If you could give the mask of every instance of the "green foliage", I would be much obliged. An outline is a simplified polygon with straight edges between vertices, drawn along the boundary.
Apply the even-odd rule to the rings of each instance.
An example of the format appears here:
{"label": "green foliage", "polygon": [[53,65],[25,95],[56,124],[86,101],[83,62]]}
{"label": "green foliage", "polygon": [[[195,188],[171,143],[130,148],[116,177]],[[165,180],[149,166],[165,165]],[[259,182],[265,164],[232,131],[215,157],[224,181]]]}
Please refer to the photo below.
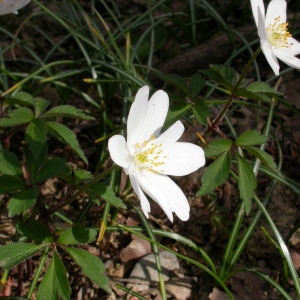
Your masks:
{"label": "green foliage", "polygon": [[106,275],[104,275],[105,269],[104,265],[100,259],[88,252],[84,250],[67,247],[63,248],[73,259],[80,267],[84,275],[86,276],[96,283],[101,288],[107,292],[110,293],[112,292],[110,287],[109,285],[109,281]]}
{"label": "green foliage", "polygon": [[37,244],[21,243],[13,243],[11,244],[4,245],[0,247],[0,267],[4,268],[5,269],[9,269],[17,265],[30,257],[38,251],[46,247],[42,244],[36,245]]}
{"label": "green foliage", "polygon": [[64,231],[60,234],[58,239],[57,241],[59,244],[68,245],[76,244],[89,243],[93,242],[96,236],[96,231],[92,229],[83,226],[77,225],[75,225]]}
{"label": "green foliage", "polygon": [[39,287],[37,294],[37,299],[54,300],[58,300],[62,299],[66,300],[70,299],[71,291],[68,281],[66,271],[63,264],[61,260],[55,251],[54,252],[53,257],[47,270]]}
{"label": "green foliage", "polygon": [[31,220],[28,220],[17,224],[17,228],[19,232],[27,238],[32,240],[38,243],[52,243],[53,241],[53,236],[50,230],[43,222]]}

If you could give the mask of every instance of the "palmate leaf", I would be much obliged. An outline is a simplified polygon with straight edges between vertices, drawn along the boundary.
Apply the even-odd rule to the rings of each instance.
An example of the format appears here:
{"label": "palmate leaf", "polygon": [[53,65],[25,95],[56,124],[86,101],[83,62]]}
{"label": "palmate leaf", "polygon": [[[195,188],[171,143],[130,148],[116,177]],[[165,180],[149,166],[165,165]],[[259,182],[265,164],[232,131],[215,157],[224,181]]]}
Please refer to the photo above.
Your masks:
{"label": "palmate leaf", "polygon": [[257,130],[249,130],[251,131],[246,131],[240,135],[237,139],[235,143],[238,146],[251,146],[260,145],[266,142],[267,141],[267,137],[263,135]]}
{"label": "palmate leaf", "polygon": [[59,105],[61,106],[57,106],[49,110],[40,117],[45,118],[49,118],[64,117],[80,119],[87,120],[94,120],[94,117],[91,116],[83,112],[82,110],[75,107],[71,105]]}
{"label": "palmate leaf", "polygon": [[199,123],[205,126],[207,123],[207,118],[209,111],[207,103],[202,99],[200,99],[196,101],[192,108],[193,113],[195,117]]}
{"label": "palmate leaf", "polygon": [[64,249],[81,268],[84,275],[86,276],[99,285],[99,287],[106,291],[106,292],[111,293],[111,290],[108,277],[104,274],[105,270],[104,264],[102,262],[99,258],[84,250],[71,248],[69,247],[65,247]]}
{"label": "palmate leaf", "polygon": [[224,138],[225,139],[217,139],[209,143],[207,148],[205,150],[205,156],[211,157],[218,156],[224,152],[229,150],[232,144],[232,141],[228,139]]}
{"label": "palmate leaf", "polygon": [[31,188],[27,189],[15,194],[14,195],[10,200],[8,204],[8,208],[9,216],[10,217],[20,214],[27,209],[31,207],[35,204],[37,198],[38,192],[38,191],[37,187],[33,186]]}
{"label": "palmate leaf", "polygon": [[210,165],[207,168],[201,180],[202,182],[202,186],[200,190],[197,194],[198,195],[204,195],[213,190],[224,183],[228,177],[230,171],[231,161],[231,156],[230,149],[222,154]]}
{"label": "palmate leaf", "polygon": [[116,197],[115,193],[107,186],[103,183],[96,183],[90,186],[89,186],[86,192],[92,199],[97,200],[98,198],[102,198],[103,199],[112,205],[118,208],[121,208],[126,209],[126,206],[122,200],[118,197]]}
{"label": "palmate leaf", "polygon": [[32,220],[28,220],[24,222],[22,222],[17,224],[17,228],[19,232],[29,239],[30,239],[38,243],[52,243],[53,241],[53,237],[51,232],[49,228],[43,223],[38,221]]}
{"label": "palmate leaf", "polygon": [[48,129],[51,134],[71,147],[84,162],[88,164],[87,159],[80,147],[76,136],[73,131],[72,131],[67,127],[59,123],[52,121],[47,121],[46,124]]}
{"label": "palmate leaf", "polygon": [[26,189],[27,186],[23,179],[23,178],[24,177],[11,175],[1,174],[0,177],[0,193],[5,193],[14,192],[20,190]]}
{"label": "palmate leaf", "polygon": [[257,180],[251,166],[242,156],[238,154],[237,156],[238,166],[238,174],[239,188],[240,196],[243,201],[245,205],[245,208],[246,214],[249,214],[251,209],[252,204],[252,200],[255,194],[255,190],[257,186]]}
{"label": "palmate leaf", "polygon": [[38,119],[36,119],[29,123],[27,127],[25,134],[25,139],[31,152],[33,153],[34,157],[38,160],[45,146],[46,141],[47,137],[47,130],[46,125],[44,120]]}
{"label": "palmate leaf", "polygon": [[40,285],[37,294],[36,299],[51,300],[70,300],[71,290],[68,281],[66,271],[64,266],[61,260],[58,256],[56,252],[54,251],[53,257]]}
{"label": "palmate leaf", "polygon": [[14,243],[10,244],[4,245],[0,247],[0,267],[2,267],[6,269],[10,269],[15,266],[32,256],[33,254],[42,249],[46,246],[42,244],[36,245],[37,244],[23,243]]}
{"label": "palmate leaf", "polygon": [[86,227],[78,225],[75,225],[61,233],[57,241],[59,244],[63,244],[67,245],[76,244],[89,243],[93,242],[97,234],[96,230]]}
{"label": "palmate leaf", "polygon": [[33,111],[26,107],[21,107],[14,110],[10,113],[9,114],[7,118],[2,118],[0,121],[0,126],[3,127],[11,127],[28,123],[33,120],[34,116],[33,115]]}
{"label": "palmate leaf", "polygon": [[18,176],[22,174],[22,168],[21,164],[19,160],[15,154],[4,149],[1,149],[0,152],[0,173],[6,174],[9,175],[16,175]]}

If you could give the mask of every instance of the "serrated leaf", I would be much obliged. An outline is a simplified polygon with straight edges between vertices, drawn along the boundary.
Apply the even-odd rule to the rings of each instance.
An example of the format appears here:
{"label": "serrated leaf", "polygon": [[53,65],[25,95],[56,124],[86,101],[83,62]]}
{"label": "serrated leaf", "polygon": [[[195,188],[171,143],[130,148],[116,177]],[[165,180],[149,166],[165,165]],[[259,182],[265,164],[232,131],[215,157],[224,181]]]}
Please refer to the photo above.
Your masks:
{"label": "serrated leaf", "polygon": [[83,274],[99,285],[99,287],[106,291],[106,292],[111,293],[111,290],[108,277],[104,274],[105,270],[104,264],[102,262],[99,258],[84,250],[80,249],[76,249],[68,247],[65,247],[64,249],[82,269]]}
{"label": "serrated leaf", "polygon": [[107,186],[103,183],[96,183],[90,186],[89,186],[86,192],[92,199],[97,199],[100,197],[112,205],[118,208],[122,208],[125,209],[127,208],[123,201],[120,198],[116,197],[115,193]]}
{"label": "serrated leaf", "polygon": [[40,119],[36,119],[29,123],[27,127],[25,134],[25,139],[29,146],[30,151],[32,152],[36,159],[37,160],[43,152],[45,145],[47,137],[47,130],[46,126],[45,121],[44,121]]}
{"label": "serrated leaf", "polygon": [[87,120],[94,120],[94,117],[91,116],[85,113],[80,109],[76,108],[75,106],[69,105],[59,105],[61,106],[57,106],[51,109],[42,115],[43,118],[47,118],[64,117],[80,119]]}
{"label": "serrated leaf", "polygon": [[70,300],[71,290],[68,281],[66,271],[64,266],[61,260],[58,256],[56,252],[54,252],[53,257],[49,266],[38,289],[36,299],[49,300]]}
{"label": "serrated leaf", "polygon": [[201,180],[202,181],[202,185],[200,191],[196,194],[199,195],[204,195],[213,190],[224,183],[228,177],[230,171],[231,161],[231,156],[230,149],[219,156],[212,164],[208,166]]}
{"label": "serrated leaf", "polygon": [[15,266],[32,256],[33,254],[42,249],[46,246],[42,245],[39,245],[26,243],[14,243],[10,244],[4,245],[0,247],[0,267],[2,267],[5,269],[10,269]]}
{"label": "serrated leaf", "polygon": [[73,131],[72,131],[67,127],[59,123],[51,121],[46,122],[49,132],[56,137],[61,140],[66,144],[70,146],[77,154],[86,164],[88,163],[87,159],[85,155],[79,146],[79,144],[76,136]]}
{"label": "serrated leaf", "polygon": [[84,226],[78,225],[76,225],[62,232],[59,237],[57,242],[60,244],[70,245],[73,244],[89,243],[93,242],[97,234],[96,230]]}
{"label": "serrated leaf", "polygon": [[267,137],[261,134],[259,131],[255,130],[249,130],[251,131],[246,131],[240,135],[237,139],[235,143],[238,146],[249,146],[260,145],[266,142],[267,141]]}
{"label": "serrated leaf", "polygon": [[25,107],[21,107],[14,110],[10,113],[9,114],[7,118],[2,118],[0,121],[0,126],[5,127],[11,127],[13,126],[25,124],[30,122],[34,118],[33,113],[29,108]]}
{"label": "serrated leaf", "polygon": [[200,99],[196,101],[192,108],[193,113],[195,117],[199,123],[205,126],[207,125],[207,117],[209,112],[207,103],[202,99]]}
{"label": "serrated leaf", "polygon": [[21,164],[19,160],[15,154],[4,149],[3,148],[0,152],[0,172],[4,174],[11,175],[15,176],[14,175],[18,176],[22,174],[22,168]]}
{"label": "serrated leaf", "polygon": [[35,112],[35,117],[38,118],[46,109],[50,104],[51,103],[47,100],[43,98],[39,97],[35,97],[33,100],[33,104]]}
{"label": "serrated leaf", "polygon": [[228,139],[224,138],[225,139],[217,139],[210,142],[205,150],[205,156],[210,157],[218,156],[224,152],[229,150],[232,145],[232,141]]}
{"label": "serrated leaf", "polygon": [[30,239],[38,243],[52,243],[53,241],[53,237],[51,232],[49,228],[43,223],[39,221],[32,220],[28,220],[24,222],[22,222],[17,224],[17,228],[19,232],[29,239]]}
{"label": "serrated leaf", "polygon": [[190,84],[190,90],[189,94],[192,99],[192,100],[196,99],[196,98],[204,87],[205,85],[205,81],[203,77],[198,73],[196,73],[191,77]]}
{"label": "serrated leaf", "polygon": [[34,183],[39,183],[51,178],[55,176],[65,176],[71,173],[71,169],[69,165],[67,163],[65,159],[59,158],[52,158],[48,160],[44,163],[44,164],[40,169],[34,179]]}
{"label": "serrated leaf", "polygon": [[277,173],[279,172],[280,173],[274,160],[272,156],[256,147],[249,146],[245,146],[244,149],[253,155],[260,160],[263,164],[271,169]]}
{"label": "serrated leaf", "polygon": [[176,74],[172,74],[156,73],[157,76],[161,79],[167,83],[171,84],[171,85],[175,86],[186,94],[188,95],[190,93],[190,89],[187,85],[185,80],[180,76]]}
{"label": "serrated leaf", "polygon": [[21,176],[17,176],[11,175],[1,174],[0,177],[0,193],[6,193],[13,192],[24,189],[27,187],[22,177]]}
{"label": "serrated leaf", "polygon": [[33,186],[31,188],[27,189],[15,194],[14,195],[10,200],[8,204],[8,207],[9,217],[12,217],[16,215],[20,214],[27,209],[31,207],[35,204],[37,198],[38,192],[38,191],[37,187]]}
{"label": "serrated leaf", "polygon": [[247,90],[253,93],[261,93],[275,96],[279,96],[281,94],[273,88],[268,84],[264,82],[263,82],[258,81],[251,84],[247,87]]}
{"label": "serrated leaf", "polygon": [[90,179],[93,177],[91,173],[92,172],[90,172],[86,170],[72,170],[72,172],[70,174],[66,175],[59,175],[59,177],[72,186],[75,186],[83,181]]}
{"label": "serrated leaf", "polygon": [[182,117],[185,113],[191,109],[192,105],[190,104],[185,104],[179,103],[181,104],[177,104],[170,106],[166,119],[164,126],[164,128],[168,128],[169,127]]}
{"label": "serrated leaf", "polygon": [[240,196],[244,203],[245,207],[246,214],[250,214],[252,204],[252,200],[255,194],[255,190],[257,186],[257,180],[251,166],[243,157],[238,154],[237,156],[238,166],[238,174],[239,186]]}

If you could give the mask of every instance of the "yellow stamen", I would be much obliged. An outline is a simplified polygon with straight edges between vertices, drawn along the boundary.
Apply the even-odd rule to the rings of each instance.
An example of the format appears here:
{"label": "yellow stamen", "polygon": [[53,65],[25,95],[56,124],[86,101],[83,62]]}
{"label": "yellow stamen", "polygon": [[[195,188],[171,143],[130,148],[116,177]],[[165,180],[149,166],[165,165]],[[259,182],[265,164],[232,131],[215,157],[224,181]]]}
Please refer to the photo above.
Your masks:
{"label": "yellow stamen", "polygon": [[275,18],[273,23],[269,25],[266,29],[268,37],[268,39],[271,45],[276,48],[290,48],[291,44],[293,43],[289,43],[288,39],[292,36],[289,32],[287,28],[288,27],[288,23],[284,23],[280,21],[280,16],[279,16]]}
{"label": "yellow stamen", "polygon": [[162,144],[158,144],[153,141],[155,140],[154,136],[152,136],[147,140],[146,140],[141,144],[137,143],[134,158],[135,163],[139,171],[143,171],[143,170],[155,173],[157,174],[164,171],[159,169],[165,162],[164,161],[166,160],[166,156],[162,156]]}

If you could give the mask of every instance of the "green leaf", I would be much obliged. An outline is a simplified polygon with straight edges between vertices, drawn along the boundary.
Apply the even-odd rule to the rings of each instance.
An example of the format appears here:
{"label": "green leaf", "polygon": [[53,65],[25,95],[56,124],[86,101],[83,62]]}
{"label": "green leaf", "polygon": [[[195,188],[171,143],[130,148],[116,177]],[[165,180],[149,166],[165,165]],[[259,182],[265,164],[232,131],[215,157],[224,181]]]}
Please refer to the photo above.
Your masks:
{"label": "green leaf", "polygon": [[45,163],[38,172],[35,178],[34,179],[34,183],[39,183],[51,178],[55,176],[65,176],[71,173],[71,169],[69,165],[67,163],[65,159],[59,158],[52,158],[48,160]]}
{"label": "green leaf", "polygon": [[13,126],[25,124],[30,122],[34,118],[33,113],[29,108],[25,107],[21,107],[14,110],[10,113],[9,112],[8,118],[2,118],[0,121],[0,126],[5,127],[11,127]]}
{"label": "green leaf", "polygon": [[15,266],[32,256],[35,253],[45,247],[45,245],[40,245],[25,243],[13,243],[5,245],[4,245],[0,247],[0,267],[2,267],[5,269],[10,269]]}
{"label": "green leaf", "polygon": [[181,104],[177,104],[170,106],[166,119],[164,126],[164,128],[168,128],[169,127],[183,116],[186,112],[190,110],[192,106],[191,104],[185,104],[179,103]]}
{"label": "green leaf", "polygon": [[68,281],[66,271],[64,266],[61,260],[58,256],[56,252],[54,252],[53,257],[40,285],[37,292],[36,299],[49,300],[70,300],[71,290]]}
{"label": "green leaf", "polygon": [[67,175],[60,175],[59,177],[72,186],[75,186],[80,183],[93,177],[90,171],[84,170],[72,170],[72,172]]}
{"label": "green leaf", "polygon": [[6,193],[13,192],[27,188],[27,186],[21,176],[16,176],[3,174],[1,175],[0,176],[0,193]]}
{"label": "green leaf", "polygon": [[24,222],[22,222],[17,224],[17,228],[19,232],[29,239],[30,239],[38,243],[52,243],[53,241],[53,237],[51,232],[49,228],[43,223],[39,221],[32,220],[28,220]]}
{"label": "green leaf", "polygon": [[112,205],[118,208],[122,208],[125,209],[127,208],[123,201],[119,198],[115,196],[115,194],[111,189],[111,188],[107,186],[103,183],[96,183],[90,186],[89,186],[86,192],[92,199],[96,200],[100,197]]}
{"label": "green leaf", "polygon": [[73,244],[90,243],[93,242],[97,234],[96,230],[86,227],[80,225],[76,225],[62,232],[59,237],[57,242],[60,244],[64,244],[68,245]]}
{"label": "green leaf", "polygon": [[49,101],[44,99],[45,98],[37,97],[32,100],[35,111],[35,117],[38,118],[46,109],[50,104],[50,102]]}
{"label": "green leaf", "polygon": [[244,149],[253,155],[260,160],[263,164],[271,169],[279,175],[280,174],[281,174],[279,170],[278,171],[277,166],[272,156],[256,147],[249,146],[245,146]]}
{"label": "green leaf", "polygon": [[224,183],[228,177],[230,171],[231,161],[231,154],[230,150],[228,150],[218,157],[205,171],[204,175],[203,175],[201,180],[202,182],[202,186],[200,190],[197,194],[198,195],[204,195],[213,190]]}
{"label": "green leaf", "polygon": [[260,82],[258,81],[251,84],[247,87],[247,90],[253,93],[260,93],[267,94],[273,96],[278,96],[281,94],[273,88],[268,84],[264,82]]}
{"label": "green leaf", "polygon": [[31,207],[35,204],[37,198],[38,192],[38,191],[37,187],[33,186],[31,188],[27,189],[15,194],[14,195],[10,200],[8,204],[9,217],[11,217],[20,214],[24,211]]}
{"label": "green leaf", "polygon": [[64,117],[80,119],[87,120],[94,120],[94,117],[91,116],[83,112],[82,110],[75,107],[71,105],[59,105],[61,106],[57,106],[51,109],[41,116],[44,118],[47,118]]}
{"label": "green leaf", "polygon": [[187,95],[191,94],[190,93],[190,89],[187,85],[185,80],[180,76],[176,74],[172,74],[156,73],[157,76],[165,82],[170,84],[174,86],[182,91]]}
{"label": "green leaf", "polygon": [[83,274],[99,285],[99,287],[106,291],[107,293],[111,293],[111,290],[108,277],[104,274],[105,270],[104,264],[102,262],[99,258],[84,250],[80,249],[76,249],[68,247],[65,247],[64,250],[69,253],[69,254],[77,264],[81,267]]}
{"label": "green leaf", "polygon": [[66,144],[70,146],[77,154],[86,164],[88,163],[87,159],[85,155],[79,146],[78,140],[77,140],[76,136],[73,131],[72,131],[67,127],[59,123],[50,121],[47,121],[46,123],[49,131],[52,135],[61,140]]}
{"label": "green leaf", "polygon": [[243,201],[244,201],[246,214],[250,214],[252,203],[251,199],[252,200],[255,194],[255,190],[257,186],[257,180],[251,166],[243,157],[238,154],[237,156],[238,166],[238,174],[239,186],[240,196]]}
{"label": "green leaf", "polygon": [[198,73],[196,73],[191,77],[190,84],[190,90],[189,94],[192,100],[196,99],[196,98],[202,90],[203,89],[205,85],[205,81],[203,77]]}
{"label": "green leaf", "polygon": [[195,117],[199,123],[205,126],[207,125],[207,118],[209,111],[207,103],[202,99],[200,99],[196,101],[192,108],[193,113]]}
{"label": "green leaf", "polygon": [[25,140],[27,141],[30,150],[36,158],[37,161],[38,159],[43,152],[45,145],[47,137],[47,130],[46,126],[45,121],[44,121],[40,119],[34,119],[28,126],[25,133]]}
{"label": "green leaf", "polygon": [[4,174],[11,175],[22,175],[22,168],[21,164],[15,154],[4,149],[3,148],[0,152],[0,172]]}
{"label": "green leaf", "polygon": [[235,143],[238,146],[247,146],[260,145],[266,142],[267,141],[267,137],[261,134],[259,131],[255,130],[251,130],[243,133],[238,137]]}
{"label": "green leaf", "polygon": [[208,144],[208,146],[205,150],[205,156],[210,157],[218,156],[224,152],[229,150],[230,149],[232,145],[232,141],[228,139],[224,138],[225,139],[218,139],[214,140]]}

